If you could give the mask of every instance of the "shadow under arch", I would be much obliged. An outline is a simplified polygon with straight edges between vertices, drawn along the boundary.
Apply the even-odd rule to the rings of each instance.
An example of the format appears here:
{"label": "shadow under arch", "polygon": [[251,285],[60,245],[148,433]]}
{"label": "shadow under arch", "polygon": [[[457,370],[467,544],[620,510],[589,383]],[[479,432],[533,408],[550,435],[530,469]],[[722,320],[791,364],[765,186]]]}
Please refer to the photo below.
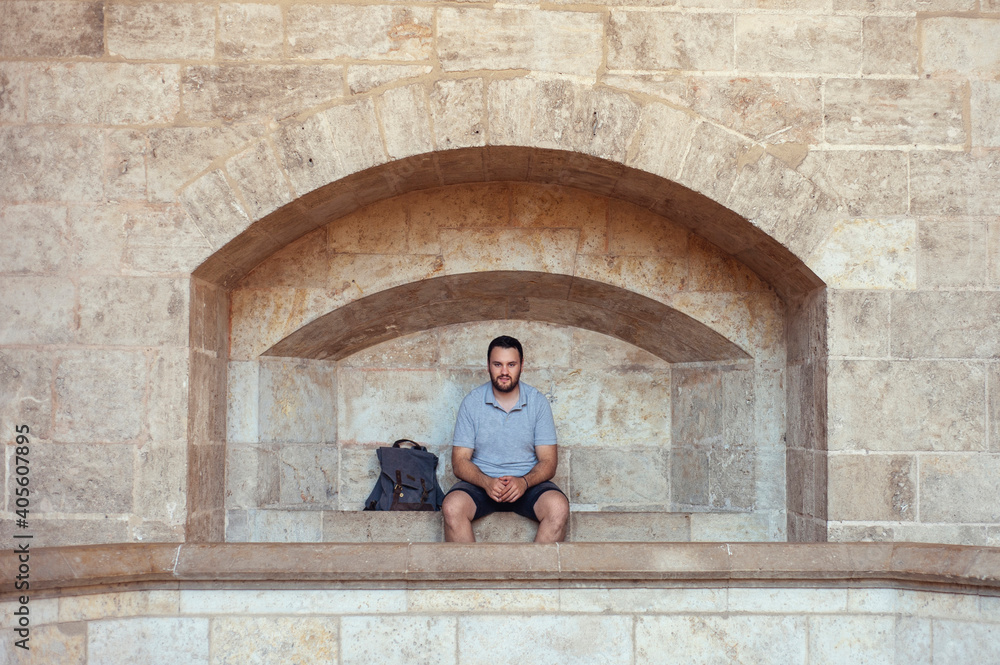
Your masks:
{"label": "shadow under arch", "polygon": [[[484,147],[425,154],[384,164],[332,182],[261,218],[206,260],[192,275],[191,375],[189,401],[187,540],[194,542],[224,541],[225,519],[226,362],[228,358],[229,291],[257,265],[298,238],[372,203],[414,191],[468,183],[506,181],[566,186],[632,203],[660,215],[708,241],[743,264],[773,288],[786,305],[788,449],[786,462],[789,540],[826,540],[825,291],[822,281],[793,253],[745,218],[701,194],[669,180],[610,161],[566,151],[520,147]],[[512,278],[537,290],[533,298],[491,294],[487,277],[454,275],[407,284],[364,303],[373,310],[347,305],[300,329],[269,349],[266,354],[332,359],[389,338],[449,322],[448,317],[475,320],[499,318],[486,310],[503,300],[504,317],[564,323],[609,334],[668,359],[744,358],[747,353],[720,335],[675,310],[623,289],[568,276],[522,273]],[[405,312],[391,310],[396,296],[420,299],[420,289],[443,289],[453,297],[464,289],[469,293],[454,306],[431,298]],[[681,332],[674,341],[651,334],[659,327]],[[348,324],[342,337],[332,338],[330,323]],[[482,273],[502,282],[500,273]],[[591,302],[579,297],[590,290]]]}

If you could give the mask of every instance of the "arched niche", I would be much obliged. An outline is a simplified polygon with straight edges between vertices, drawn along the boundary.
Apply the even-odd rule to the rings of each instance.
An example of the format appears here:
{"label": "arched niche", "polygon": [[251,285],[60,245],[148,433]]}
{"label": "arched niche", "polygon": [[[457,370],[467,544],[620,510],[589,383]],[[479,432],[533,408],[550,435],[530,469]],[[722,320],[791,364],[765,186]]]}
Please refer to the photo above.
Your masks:
{"label": "arched niche", "polygon": [[[778,477],[761,500],[770,507],[781,501],[782,535],[794,540],[821,540],[825,531],[825,467],[821,368],[824,322],[821,283],[795,256],[736,214],[679,185],[594,158],[554,151],[489,149],[412,157],[408,166],[396,163],[329,185],[262,220],[226,246],[194,274],[192,345],[214,346],[215,359],[192,365],[192,375],[216,386],[208,407],[192,405],[192,431],[209,430],[193,438],[193,502],[189,507],[190,536],[221,540],[226,499],[218,481],[226,465],[225,404],[219,386],[241,376],[223,361],[277,367],[289,356],[333,387],[338,379],[323,363],[340,362],[368,346],[463,321],[517,319],[592,330],[643,348],[671,366],[671,389],[692,399],[682,409],[709,414],[712,401],[743,387],[767,384],[766,419],[755,412],[741,426],[781,444]],[[491,254],[503,232],[567,233],[574,226],[549,220],[539,225],[515,223],[490,227],[467,221],[443,226],[475,240],[469,249],[425,263],[426,272],[411,270],[413,257],[436,255],[402,251],[380,266],[369,258],[393,256],[378,247],[398,244],[377,220],[408,196],[443,217],[456,213],[448,195],[475,184],[443,184],[468,162],[480,164],[479,177],[464,177],[487,188],[517,187],[552,192],[556,205],[572,208],[581,199],[601,199],[607,209],[626,207],[633,233],[631,250],[623,250],[606,237],[604,251],[583,255],[611,268],[599,276],[579,270],[580,261],[532,264],[531,242],[515,243],[509,256],[529,258],[508,271],[475,259],[476,253]],[[353,224],[376,235],[354,241],[372,273],[382,275],[374,289],[343,271],[310,276],[308,262],[289,258],[312,255],[321,267],[338,244],[330,239]],[[722,429],[704,437],[684,431],[691,444],[673,447],[670,475],[676,486],[698,487],[698,475],[710,474],[706,446],[721,457],[736,441]],[[748,291],[685,288],[686,275],[649,276],[678,257],[699,267],[701,279],[722,267],[728,281],[754,284]],[[754,505],[712,505],[713,497],[691,490],[683,500],[667,502],[672,510],[753,512]],[[275,465],[274,454],[264,453],[240,461],[243,474]],[[490,162],[504,156],[493,168],[509,176],[516,160],[528,161],[519,178],[491,179]],[[404,224],[387,225],[408,234],[413,231],[411,209]],[[248,346],[241,330],[266,331]],[[681,252],[664,250],[683,235]],[[739,412],[739,400],[729,397],[732,413]],[[270,497],[281,488],[263,487]],[[309,285],[294,283],[304,275]]]}

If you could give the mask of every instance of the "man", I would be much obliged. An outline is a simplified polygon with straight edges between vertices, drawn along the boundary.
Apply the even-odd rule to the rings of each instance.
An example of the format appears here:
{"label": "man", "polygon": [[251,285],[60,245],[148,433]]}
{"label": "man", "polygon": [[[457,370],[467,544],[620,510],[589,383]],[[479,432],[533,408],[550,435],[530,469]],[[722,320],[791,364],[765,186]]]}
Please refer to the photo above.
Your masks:
{"label": "man", "polygon": [[493,339],[488,348],[488,367],[490,381],[471,391],[464,399],[459,409],[453,440],[452,459],[453,473],[460,479],[445,497],[442,508],[445,527],[445,540],[451,542],[475,542],[472,521],[496,511],[512,511],[539,522],[535,542],[546,543],[564,541],[569,511],[568,499],[550,479],[555,475],[558,460],[556,433],[550,406],[544,395],[534,388],[519,382],[523,361],[523,351],[519,341],[507,335]]}

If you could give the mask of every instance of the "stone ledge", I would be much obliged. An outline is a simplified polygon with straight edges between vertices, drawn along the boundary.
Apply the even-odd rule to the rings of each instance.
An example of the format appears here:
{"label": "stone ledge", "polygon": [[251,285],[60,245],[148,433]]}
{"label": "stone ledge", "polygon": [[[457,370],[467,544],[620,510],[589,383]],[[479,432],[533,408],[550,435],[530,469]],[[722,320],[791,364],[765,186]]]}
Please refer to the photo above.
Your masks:
{"label": "stone ledge", "polygon": [[[288,544],[121,544],[44,548],[30,551],[30,592],[33,597],[66,596],[105,590],[192,588],[316,588],[346,586],[384,588],[497,586],[639,586],[860,587],[876,585],[898,588],[922,588],[959,593],[1000,595],[1000,548],[904,543],[789,544],[785,543],[565,543],[551,546],[522,543],[481,543],[473,545],[441,543]],[[15,552],[7,551],[0,555],[0,571],[5,579],[15,580],[19,564]],[[7,587],[0,600],[15,598],[18,594]]]}

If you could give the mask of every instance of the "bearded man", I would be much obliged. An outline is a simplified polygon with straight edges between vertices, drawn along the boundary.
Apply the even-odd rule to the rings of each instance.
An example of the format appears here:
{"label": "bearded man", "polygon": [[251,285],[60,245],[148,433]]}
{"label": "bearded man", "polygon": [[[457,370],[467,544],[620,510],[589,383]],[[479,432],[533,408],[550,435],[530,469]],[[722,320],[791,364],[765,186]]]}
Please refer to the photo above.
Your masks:
{"label": "bearded man", "polygon": [[487,356],[490,381],[471,391],[464,399],[459,409],[453,438],[452,459],[453,472],[459,480],[448,492],[442,506],[446,542],[476,542],[471,522],[496,511],[512,511],[539,522],[535,543],[559,542],[564,540],[569,513],[568,499],[550,479],[555,475],[558,459],[556,433],[550,405],[542,393],[519,380],[523,365],[523,348],[517,339],[502,335],[490,343]]}

